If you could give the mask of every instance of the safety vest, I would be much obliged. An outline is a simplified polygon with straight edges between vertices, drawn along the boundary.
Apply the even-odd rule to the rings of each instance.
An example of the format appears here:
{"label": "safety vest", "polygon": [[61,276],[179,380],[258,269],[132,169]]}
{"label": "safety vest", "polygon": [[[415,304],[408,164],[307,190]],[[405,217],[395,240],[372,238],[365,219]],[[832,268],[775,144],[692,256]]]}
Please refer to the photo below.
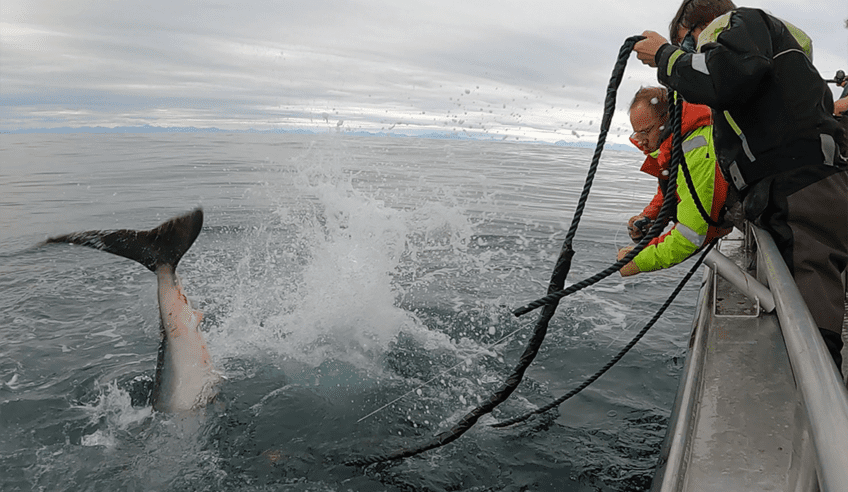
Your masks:
{"label": "safety vest", "polygon": [[[667,268],[685,260],[710,241],[729,233],[732,228],[718,228],[710,226],[701,215],[690,192],[682,170],[677,171],[677,222],[669,232],[653,240],[633,261],[642,272]],[[713,126],[707,125],[698,128],[687,135],[682,142],[682,149],[698,198],[713,220],[719,221],[726,198],[728,185],[720,173],[713,148]]]}

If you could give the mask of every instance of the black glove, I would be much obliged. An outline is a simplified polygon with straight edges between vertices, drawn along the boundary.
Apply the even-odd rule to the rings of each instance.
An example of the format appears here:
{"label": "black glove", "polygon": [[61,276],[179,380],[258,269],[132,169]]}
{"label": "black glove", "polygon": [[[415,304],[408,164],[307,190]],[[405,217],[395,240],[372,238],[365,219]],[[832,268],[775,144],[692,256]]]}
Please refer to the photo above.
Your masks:
{"label": "black glove", "polygon": [[651,218],[642,215],[638,215],[631,218],[628,223],[628,232],[632,240],[638,243],[649,231],[653,223]]}

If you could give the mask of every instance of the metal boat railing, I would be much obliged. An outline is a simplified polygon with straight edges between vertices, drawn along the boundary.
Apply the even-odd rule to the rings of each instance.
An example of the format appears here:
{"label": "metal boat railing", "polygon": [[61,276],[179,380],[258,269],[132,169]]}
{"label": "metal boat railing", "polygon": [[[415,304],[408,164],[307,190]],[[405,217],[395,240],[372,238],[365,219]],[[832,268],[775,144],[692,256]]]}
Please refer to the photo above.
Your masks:
{"label": "metal boat railing", "polygon": [[[763,230],[749,226],[757,244],[758,279],[769,286],[774,308],[784,344],[794,382],[796,401],[788,401],[784,404],[796,406],[795,418],[800,420],[775,432],[787,431],[795,433],[791,467],[783,484],[786,491],[846,491],[848,479],[848,392],[825,346],[818,329],[798,289],[771,236]],[[691,490],[686,477],[694,464],[693,441],[704,438],[695,435],[701,402],[704,397],[704,377],[707,361],[707,342],[715,314],[715,272],[724,277],[733,277],[730,281],[736,285],[752,283],[751,278],[740,274],[735,264],[730,268],[725,257],[716,257],[717,261],[708,262],[713,271],[705,271],[687,357],[653,485],[651,491],[666,491]],[[753,289],[740,289],[752,299],[758,297],[757,306],[769,311],[771,306],[763,306],[758,298],[764,297],[760,285]],[[766,474],[778,470],[763,470]]]}
{"label": "metal boat railing", "polygon": [[752,226],[758,247],[758,267],[764,274],[774,298],[781,330],[798,387],[801,393],[808,418],[813,447],[816,454],[819,485],[823,492],[844,491],[848,484],[848,391],[830,356],[817,327],[797,287],[772,238],[766,231]]}

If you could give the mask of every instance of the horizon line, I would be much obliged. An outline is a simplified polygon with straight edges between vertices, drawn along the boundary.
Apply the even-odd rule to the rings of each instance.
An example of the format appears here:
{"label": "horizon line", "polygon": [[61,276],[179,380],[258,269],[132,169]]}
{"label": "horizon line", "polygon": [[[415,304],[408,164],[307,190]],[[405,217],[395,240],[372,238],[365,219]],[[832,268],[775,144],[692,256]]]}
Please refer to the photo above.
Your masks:
{"label": "horizon line", "polygon": [[[86,133],[97,134],[120,133],[224,133],[287,134],[341,134],[352,136],[419,138],[460,140],[542,144],[569,147],[590,148],[596,147],[598,143],[581,140],[573,142],[562,140],[554,142],[535,139],[531,140],[516,138],[512,141],[506,136],[494,136],[480,132],[424,130],[414,131],[410,134],[401,132],[383,131],[376,132],[364,130],[336,130],[318,131],[302,128],[286,129],[282,128],[264,129],[223,129],[215,127],[204,127],[184,126],[174,127],[145,124],[138,126],[88,126],[72,127],[68,126],[56,127],[26,128],[8,130],[0,128],[0,134],[65,134]],[[626,144],[605,142],[604,147],[613,150],[637,151]]]}

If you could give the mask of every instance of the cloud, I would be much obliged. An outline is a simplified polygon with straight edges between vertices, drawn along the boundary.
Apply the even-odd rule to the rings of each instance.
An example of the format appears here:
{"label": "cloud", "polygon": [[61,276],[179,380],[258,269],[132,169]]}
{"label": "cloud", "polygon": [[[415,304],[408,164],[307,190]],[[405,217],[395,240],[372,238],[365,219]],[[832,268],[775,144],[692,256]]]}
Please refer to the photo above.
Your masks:
{"label": "cloud", "polygon": [[[3,62],[0,87],[0,115],[5,129],[51,126],[147,124],[181,126],[213,126],[236,129],[329,125],[343,119],[343,128],[372,130],[409,128],[487,131],[495,134],[555,140],[596,132],[607,84],[618,49],[625,38],[649,28],[664,33],[678,2],[667,0],[638,5],[620,0],[593,2],[531,1],[519,4],[508,0],[451,2],[438,0],[405,2],[369,1],[260,2],[249,0],[232,4],[197,1],[84,1],[4,0],[0,5],[0,56]],[[817,64],[826,76],[845,66],[848,32],[831,12],[846,10],[840,0],[803,3],[769,0],[762,5],[806,30],[815,39]],[[656,84],[654,73],[632,59],[620,91],[616,124],[623,135],[627,119],[622,110],[638,86]]]}

